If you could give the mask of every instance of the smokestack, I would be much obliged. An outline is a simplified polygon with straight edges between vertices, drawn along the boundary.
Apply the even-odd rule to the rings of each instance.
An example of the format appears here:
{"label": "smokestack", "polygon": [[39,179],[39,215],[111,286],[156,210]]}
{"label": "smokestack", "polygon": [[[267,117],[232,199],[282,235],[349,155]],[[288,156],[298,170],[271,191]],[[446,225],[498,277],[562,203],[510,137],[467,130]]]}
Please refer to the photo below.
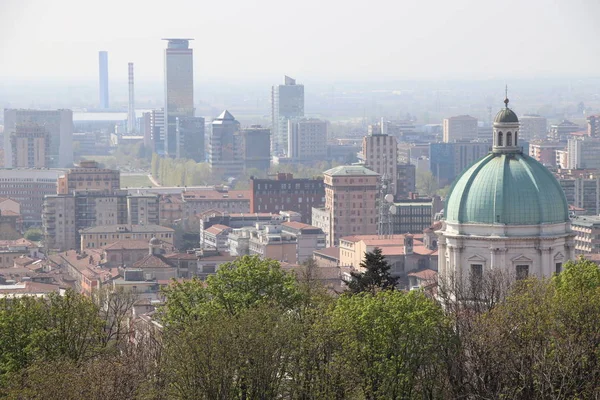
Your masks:
{"label": "smokestack", "polygon": [[128,133],[134,133],[136,129],[136,118],[135,114],[134,93],[134,78],[133,63],[129,62],[128,65],[128,80],[129,92],[128,115],[128,122],[127,126]]}

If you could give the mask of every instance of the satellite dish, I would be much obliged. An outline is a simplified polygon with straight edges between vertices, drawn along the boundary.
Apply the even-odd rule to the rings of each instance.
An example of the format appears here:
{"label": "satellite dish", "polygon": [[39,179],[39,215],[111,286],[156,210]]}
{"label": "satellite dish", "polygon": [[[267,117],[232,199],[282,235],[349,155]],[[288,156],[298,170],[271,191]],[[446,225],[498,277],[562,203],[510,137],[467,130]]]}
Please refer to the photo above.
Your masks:
{"label": "satellite dish", "polygon": [[391,205],[389,210],[391,214],[396,215],[397,209],[397,207],[393,205]]}
{"label": "satellite dish", "polygon": [[393,202],[394,198],[395,197],[391,194],[386,194],[384,198],[386,202],[391,203]]}

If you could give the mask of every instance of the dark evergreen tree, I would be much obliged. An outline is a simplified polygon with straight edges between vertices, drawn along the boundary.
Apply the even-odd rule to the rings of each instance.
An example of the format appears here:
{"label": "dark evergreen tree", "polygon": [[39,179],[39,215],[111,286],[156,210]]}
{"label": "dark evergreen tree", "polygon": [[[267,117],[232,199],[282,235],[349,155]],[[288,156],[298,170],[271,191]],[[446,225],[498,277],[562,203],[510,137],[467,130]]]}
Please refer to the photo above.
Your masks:
{"label": "dark evergreen tree", "polygon": [[379,290],[394,289],[397,284],[398,278],[394,277],[390,274],[390,266],[382,254],[382,250],[377,247],[371,252],[365,253],[365,258],[359,266],[367,271],[361,273],[351,272],[352,279],[348,284],[349,289],[353,293],[370,292],[374,294]]}

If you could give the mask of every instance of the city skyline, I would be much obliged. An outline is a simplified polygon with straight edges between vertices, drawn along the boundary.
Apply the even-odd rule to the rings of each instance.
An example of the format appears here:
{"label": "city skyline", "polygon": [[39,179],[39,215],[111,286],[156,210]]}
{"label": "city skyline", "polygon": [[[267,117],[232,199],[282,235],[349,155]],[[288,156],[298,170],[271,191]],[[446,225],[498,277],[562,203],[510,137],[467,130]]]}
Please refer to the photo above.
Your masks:
{"label": "city skyline", "polygon": [[[264,0],[251,8],[239,1],[231,1],[228,13],[222,13],[218,4],[204,3],[200,5],[177,0],[171,9],[189,8],[174,24],[152,22],[167,21],[164,10],[145,9],[145,24],[132,33],[130,15],[134,15],[142,4],[138,0],[121,4],[111,0],[102,3],[82,4],[69,0],[61,0],[50,5],[37,0],[6,0],[3,5],[3,15],[0,19],[0,45],[9,56],[0,68],[0,77],[57,77],[88,78],[97,75],[91,54],[103,49],[111,53],[109,76],[117,76],[118,67],[130,61],[136,63],[136,74],[141,80],[158,78],[162,75],[160,57],[161,37],[179,35],[198,38],[197,47],[217,61],[198,63],[194,72],[197,76],[237,79],[260,79],[284,73],[305,79],[314,77],[359,80],[376,76],[383,79],[404,78],[478,78],[551,75],[595,75],[600,63],[600,55],[590,51],[599,32],[593,18],[600,5],[591,0],[556,0],[551,3],[539,0],[523,3],[513,0],[489,4],[468,0],[449,3],[438,1],[428,5],[395,3],[379,1],[355,8],[339,6],[337,2],[323,3],[309,2],[294,10],[293,18],[276,18],[276,2]],[[220,30],[219,40],[206,40],[225,20],[232,29]],[[77,17],[68,25],[54,24],[67,12]],[[201,24],[196,23],[194,10],[213,17]],[[377,21],[377,29],[370,29],[366,21]],[[40,59],[62,60],[64,62],[40,63]],[[331,20],[336,20],[336,31],[330,32]],[[240,60],[253,60],[240,69]],[[504,54],[500,61],[496,55],[500,47]],[[107,20],[111,20],[111,29],[104,29]],[[28,41],[29,47],[19,46],[20,41]],[[311,29],[305,29],[305,21],[311,21]],[[505,23],[506,13],[510,14],[510,23]],[[279,30],[281,35],[273,35],[272,30]],[[292,63],[296,59],[302,59],[303,63]],[[27,51],[34,46],[37,52]]]}

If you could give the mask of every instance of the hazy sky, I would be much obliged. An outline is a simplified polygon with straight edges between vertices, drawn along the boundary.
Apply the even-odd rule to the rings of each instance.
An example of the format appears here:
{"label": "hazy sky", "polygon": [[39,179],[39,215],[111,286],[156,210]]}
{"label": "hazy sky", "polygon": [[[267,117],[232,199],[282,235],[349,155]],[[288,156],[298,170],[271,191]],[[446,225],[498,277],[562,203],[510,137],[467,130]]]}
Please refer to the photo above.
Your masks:
{"label": "hazy sky", "polygon": [[562,75],[597,75],[600,71],[599,30],[600,0],[303,0],[294,2],[286,0],[144,0],[0,0],[0,85],[2,78],[96,78],[98,71],[98,50],[108,50],[111,79],[126,79],[128,61],[135,62],[136,78],[162,80],[163,37],[191,37],[195,55],[195,75],[197,80],[215,78],[236,81],[279,78],[285,73],[298,78],[366,80],[426,78],[503,78],[517,76]]}

